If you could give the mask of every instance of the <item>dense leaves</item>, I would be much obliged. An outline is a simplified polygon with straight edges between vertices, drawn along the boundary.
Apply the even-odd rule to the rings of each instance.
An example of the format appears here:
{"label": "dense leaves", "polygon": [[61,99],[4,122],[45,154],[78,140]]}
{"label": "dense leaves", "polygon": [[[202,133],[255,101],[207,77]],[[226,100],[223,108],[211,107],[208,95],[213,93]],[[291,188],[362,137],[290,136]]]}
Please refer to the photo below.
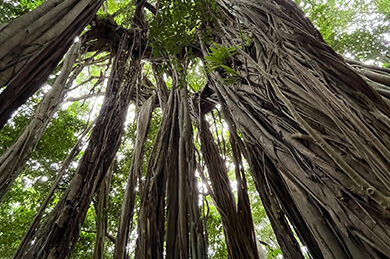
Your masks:
{"label": "dense leaves", "polygon": [[[76,142],[76,137],[84,126],[85,122],[78,117],[85,115],[85,108],[81,108],[79,104],[75,103],[64,110],[60,110],[52,121],[47,130],[43,136],[31,158],[27,163],[24,171],[13,186],[0,206],[0,213],[3,220],[0,225],[0,258],[10,258],[13,254],[18,246],[21,239],[28,228],[35,214],[41,203],[45,198],[61,162],[65,159],[66,155]],[[30,113],[26,112],[22,109],[17,116],[13,118],[10,124],[3,128],[0,132],[0,138],[1,150],[5,150],[17,137],[22,128],[28,123],[28,117]]]}
{"label": "dense leaves", "polygon": [[330,1],[315,1],[298,0],[296,1],[320,31],[326,41],[338,52],[357,59],[375,61],[380,63],[377,64],[389,63],[390,57],[389,49],[390,43],[390,36],[389,32],[390,24],[390,8],[389,10],[390,3],[388,0],[372,1],[350,0],[352,1],[338,1],[334,0]]}
{"label": "dense leaves", "polygon": [[23,14],[29,11],[30,10],[34,9],[41,4],[42,4],[43,0],[23,0],[19,1],[9,0],[5,0],[0,3],[0,24],[6,22]]}
{"label": "dense leaves", "polygon": [[186,1],[178,0],[164,0],[159,2],[160,8],[156,16],[151,23],[150,30],[153,49],[156,55],[175,55],[182,51],[184,47],[189,47],[196,37],[197,28],[204,22],[208,21],[212,18],[208,11],[208,6],[215,7],[214,1],[209,1],[203,0],[199,1],[185,0]]}

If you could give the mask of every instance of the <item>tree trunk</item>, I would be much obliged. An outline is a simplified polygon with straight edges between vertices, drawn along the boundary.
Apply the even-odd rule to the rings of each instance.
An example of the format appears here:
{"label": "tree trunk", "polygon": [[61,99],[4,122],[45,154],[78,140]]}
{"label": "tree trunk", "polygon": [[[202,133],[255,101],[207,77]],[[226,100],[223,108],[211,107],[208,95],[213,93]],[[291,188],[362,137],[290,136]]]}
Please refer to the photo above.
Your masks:
{"label": "tree trunk", "polygon": [[126,49],[128,45],[128,35],[124,34],[112,70],[106,93],[105,100],[94,128],[89,143],[76,171],[73,179],[59,202],[55,208],[51,213],[27,253],[23,255],[23,258],[64,258],[68,256],[74,247],[78,238],[81,226],[91,202],[94,193],[98,189],[108,170],[120,145],[125,120],[132,89],[137,83],[140,77],[140,60],[127,61],[131,52]]}
{"label": "tree trunk", "polygon": [[172,121],[176,118],[173,115],[175,110],[174,105],[174,91],[171,91],[165,110],[160,127],[150,158],[144,187],[141,196],[140,209],[138,217],[138,234],[135,258],[145,258],[162,259],[163,257],[165,209],[165,201],[166,181],[165,164],[170,138]]}
{"label": "tree trunk", "polygon": [[[230,125],[230,140],[238,185],[237,204],[231,189],[226,167],[201,109],[199,114],[202,155],[207,165],[212,185],[209,191],[216,204],[224,226],[229,258],[258,258],[242,158],[242,154],[248,160],[256,186],[283,252],[285,258],[303,258],[291,226],[314,258],[386,258],[390,253],[390,207],[390,142],[389,71],[376,69],[351,62],[350,66],[326,44],[319,33],[294,3],[287,0],[217,0],[220,10],[214,20],[214,40],[222,47],[214,47],[213,52],[231,52],[208,79],[211,90],[223,109],[223,113]],[[149,162],[144,186],[140,184],[140,210],[138,218],[138,236],[135,258],[207,258],[197,198],[196,179],[194,172],[194,148],[192,127],[186,86],[179,85],[180,70],[172,72],[173,84],[170,93],[163,81],[163,77],[156,74],[157,94],[163,113],[162,121]],[[140,57],[129,57],[133,50],[140,54],[146,39],[135,38],[132,45],[123,39],[113,66],[104,104],[88,145],[69,187],[36,236],[32,237],[29,231],[19,258],[67,258],[74,247],[93,196],[104,179],[118,149],[129,102],[140,77]],[[0,128],[4,125],[12,112],[32,95],[56,65],[74,37],[84,28],[102,1],[80,0],[49,0],[36,10],[0,28],[0,87],[6,87],[0,96]],[[123,205],[115,253],[115,257],[124,258],[134,203],[134,191],[137,173],[140,180],[142,149],[151,114],[147,112],[149,116],[147,121],[139,122],[137,145]],[[134,35],[142,37],[147,34],[142,10],[146,0],[136,0]],[[104,224],[100,203],[96,257],[101,258],[104,240]],[[149,100],[144,107],[151,109],[150,105]],[[126,51],[130,44],[134,49]]]}
{"label": "tree trunk", "polygon": [[[231,189],[228,173],[225,162],[219,154],[220,153],[209,128],[210,127],[206,120],[202,116],[200,124],[200,132],[201,148],[204,159],[207,166],[212,188],[209,187],[209,192],[220,214],[224,228],[225,238],[227,246],[229,258],[258,258],[257,249],[249,203],[249,200],[241,194],[238,195],[238,203],[236,206],[235,198]],[[234,146],[235,158],[235,162],[238,166],[238,152]],[[239,188],[242,188],[240,177],[238,180]],[[238,190],[239,193],[243,190]],[[235,173],[241,173],[240,171]]]}
{"label": "tree trunk", "polygon": [[191,258],[196,259],[207,259],[208,257],[206,244],[207,240],[207,236],[204,228],[203,227],[204,222],[201,218],[198,200],[199,194],[198,190],[197,179],[193,171],[189,178],[190,185],[189,200],[190,202],[189,207],[189,224],[191,253]]}
{"label": "tree trunk", "polygon": [[[390,237],[389,209],[390,205],[390,180],[389,173],[390,157],[389,142],[390,108],[383,99],[322,40],[321,36],[294,3],[285,0],[269,1],[221,1],[221,8],[226,15],[218,21],[224,34],[219,36],[224,45],[236,47],[236,53],[230,60],[230,66],[240,75],[233,78],[227,73],[220,73],[214,89],[221,97],[222,103],[226,105],[243,137],[247,146],[256,145],[264,152],[282,173],[300,212],[319,245],[323,242],[321,234],[314,232],[325,230],[332,239],[334,250],[330,247],[320,246],[324,258],[340,258],[361,256],[365,258],[384,257],[390,253],[390,246],[387,241]],[[241,35],[250,35],[252,40],[249,45]]]}
{"label": "tree trunk", "polygon": [[75,37],[80,34],[85,27],[92,19],[100,6],[104,0],[49,0],[34,10],[23,15],[11,21],[0,29],[0,88],[7,87],[0,95],[0,129],[5,124],[15,110],[27,100],[46,80],[49,75],[56,66],[72,43]]}
{"label": "tree trunk", "polygon": [[388,103],[390,99],[390,70],[386,68],[382,68],[374,66],[368,65],[355,61],[356,60],[345,59],[346,62],[354,68],[356,72],[360,74],[365,81],[382,96],[387,99]]}
{"label": "tree trunk", "polygon": [[172,115],[175,119],[172,128],[170,139],[170,146],[168,150],[166,165],[167,179],[167,198],[166,196],[167,207],[166,258],[180,258],[182,259],[189,258],[191,253],[192,258],[205,258],[205,243],[200,218],[197,192],[195,188],[195,149],[193,141],[193,131],[190,116],[190,108],[188,98],[187,86],[181,78],[183,75],[177,71],[173,71],[173,89],[176,100],[175,103],[175,111]]}
{"label": "tree trunk", "polygon": [[113,165],[111,165],[108,172],[103,181],[101,185],[100,189],[98,193],[97,203],[95,207],[96,215],[96,238],[93,259],[104,259],[104,248],[105,238],[107,230],[107,212],[106,210],[108,202],[111,183],[111,179],[113,172]]}
{"label": "tree trunk", "polygon": [[[277,170],[262,150],[259,153],[258,147],[253,145],[246,147],[242,141],[237,135],[237,129],[230,113],[225,106],[221,106],[227,122],[229,126],[230,135],[235,137],[238,149],[242,151],[250,166],[255,185],[261,199],[264,207],[284,256],[287,258],[304,258],[301,249],[287,220],[286,215],[294,206],[291,198],[285,190],[283,179],[281,179]],[[298,234],[302,239],[303,235],[308,241],[312,241],[308,247],[312,255],[316,258],[321,258],[321,254],[318,250],[318,245],[307,228],[302,219],[294,214],[291,218],[293,226],[299,225],[299,229],[295,228]],[[278,197],[283,197],[283,200],[279,200]],[[284,202],[285,207],[281,206]]]}
{"label": "tree trunk", "polygon": [[[277,170],[265,157],[261,160],[261,154],[257,152],[255,147],[252,147],[248,153],[248,161],[250,164],[252,173],[256,187],[273,229],[284,256],[287,258],[304,258],[301,249],[287,220],[287,214],[281,204],[279,197],[286,199],[286,195],[279,195],[280,190],[274,188],[274,183],[273,179],[277,178],[278,174]],[[316,242],[310,244],[308,248],[313,257],[318,259],[323,258]],[[298,225],[298,236],[302,237],[300,232],[304,230],[305,225]],[[284,185],[283,179],[279,179],[280,181],[276,183],[279,188]],[[311,235],[310,230],[303,234]],[[293,225],[297,225],[297,222],[291,220]],[[287,206],[294,206],[294,204],[290,202]],[[312,240],[315,238],[311,237],[306,239]]]}
{"label": "tree trunk", "polygon": [[24,164],[28,159],[41,138],[47,126],[63,100],[67,89],[73,81],[66,83],[71,72],[76,59],[78,57],[80,48],[79,44],[75,44],[70,50],[64,61],[61,73],[57,78],[54,84],[47,94],[44,97],[36,108],[34,116],[26,127],[16,141],[0,158],[0,203],[6,193],[10,188],[24,167]]}
{"label": "tree trunk", "polygon": [[95,122],[92,122],[84,131],[79,138],[77,142],[70,152],[69,154],[63,163],[60,170],[55,179],[44,201],[40,207],[33,220],[28,230],[20,244],[14,256],[15,259],[20,258],[22,254],[26,251],[26,247],[28,246],[28,242],[32,239],[35,233],[47,207],[47,206],[52,199],[54,194],[58,187],[61,180],[68,168],[70,164],[79,153],[83,142],[84,137],[89,133]]}
{"label": "tree trunk", "polygon": [[166,258],[189,258],[190,253],[195,258],[206,258],[205,243],[198,208],[196,191],[191,188],[196,188],[194,170],[195,172],[194,147],[187,92],[186,86],[179,86],[180,79],[177,71],[173,71],[173,86],[167,102],[164,106],[164,114],[160,128],[149,163],[146,181],[141,199],[138,226],[138,238],[135,258],[163,258],[163,252],[165,225],[165,214],[166,216]]}
{"label": "tree trunk", "polygon": [[134,209],[136,194],[135,188],[137,183],[137,177],[142,179],[142,167],[145,142],[146,142],[148,132],[153,111],[155,107],[156,96],[154,95],[146,101],[142,107],[138,118],[137,127],[137,136],[131,168],[122,205],[117,237],[115,245],[114,258],[119,259],[123,259],[128,258],[127,252],[126,250],[131,223],[133,219]]}

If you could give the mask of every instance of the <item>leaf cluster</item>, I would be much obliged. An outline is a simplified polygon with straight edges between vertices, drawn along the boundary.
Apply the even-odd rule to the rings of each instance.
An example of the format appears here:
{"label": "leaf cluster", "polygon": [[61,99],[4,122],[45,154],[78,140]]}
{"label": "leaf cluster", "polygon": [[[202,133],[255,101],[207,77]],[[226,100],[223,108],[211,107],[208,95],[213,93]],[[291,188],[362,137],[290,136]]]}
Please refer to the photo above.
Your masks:
{"label": "leaf cluster", "polygon": [[237,52],[236,48],[234,47],[221,46],[213,42],[214,47],[210,47],[211,52],[210,55],[205,57],[206,63],[207,61],[207,66],[208,72],[218,71],[222,74],[224,78],[224,82],[227,84],[232,84],[236,82],[241,80],[241,76],[239,72],[230,67],[234,64],[234,56]]}
{"label": "leaf cluster", "polygon": [[34,9],[41,4],[42,4],[43,0],[21,0],[19,1],[10,0],[6,1],[1,1],[0,6],[0,24],[6,22],[19,16],[22,15],[27,12]]}
{"label": "leaf cluster", "polygon": [[197,36],[196,34],[197,30],[201,24],[211,19],[211,15],[207,15],[207,10],[215,7],[215,2],[212,0],[201,0],[197,1],[187,0],[162,0],[159,4],[159,9],[156,16],[150,24],[150,39],[154,51],[154,55],[177,55],[184,47],[193,43]]}
{"label": "leaf cluster", "polygon": [[370,0],[366,1],[358,0],[332,0],[328,1],[318,0],[295,0],[302,9],[321,33],[324,39],[333,49],[342,54],[361,60],[366,60],[379,61],[382,63],[389,63],[390,59],[390,54],[389,50],[390,42],[390,36],[389,32],[390,26],[390,0]]}

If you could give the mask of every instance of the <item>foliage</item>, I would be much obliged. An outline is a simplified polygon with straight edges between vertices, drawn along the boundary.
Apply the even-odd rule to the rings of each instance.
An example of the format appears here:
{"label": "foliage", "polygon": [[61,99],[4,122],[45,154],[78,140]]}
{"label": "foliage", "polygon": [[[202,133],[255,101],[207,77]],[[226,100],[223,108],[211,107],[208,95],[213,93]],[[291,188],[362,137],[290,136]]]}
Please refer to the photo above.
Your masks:
{"label": "foliage", "polygon": [[[262,246],[262,250],[266,250],[269,259],[275,258],[279,258],[278,256],[282,255],[282,252],[277,241],[271,225],[267,217],[265,209],[262,205],[254,183],[252,178],[247,176],[249,176],[249,171],[246,178],[248,183],[248,194],[250,198],[251,202],[251,208],[253,220],[255,228],[255,233],[258,238],[263,242],[262,244],[259,243],[257,244]],[[265,246],[263,243],[267,244]]]}
{"label": "foliage", "polygon": [[227,251],[224,234],[223,231],[222,222],[219,214],[215,206],[210,206],[209,214],[207,216],[207,228],[210,246],[209,247],[209,254],[210,258],[214,258],[218,259],[227,258]]}
{"label": "foliage", "polygon": [[39,203],[40,197],[45,196],[39,190],[39,186],[35,185],[35,186],[27,184],[24,178],[18,178],[10,191],[9,191],[7,196],[0,206],[0,216],[1,220],[0,229],[0,259],[12,258],[14,252],[17,248],[21,239],[28,228],[34,216]]}
{"label": "foliage", "polygon": [[88,112],[88,106],[82,106],[77,102],[71,105],[65,110],[59,110],[54,119],[52,119],[46,131],[38,145],[34,154],[33,158],[37,158],[45,156],[48,159],[58,163],[64,160],[67,155],[67,151],[71,149],[75,143],[77,139],[77,135],[75,135],[75,132],[80,132],[85,125],[84,121],[80,119],[81,115]]}
{"label": "foliage", "polygon": [[6,22],[23,14],[29,11],[30,10],[34,9],[41,4],[42,4],[43,0],[22,0],[18,1],[10,0],[5,0],[0,3],[0,24]]}
{"label": "foliage", "polygon": [[226,84],[231,84],[241,80],[241,76],[239,72],[230,67],[234,65],[234,55],[238,52],[234,47],[220,46],[214,42],[214,47],[210,47],[211,52],[210,55],[205,57],[205,59],[207,62],[207,67],[210,72],[217,70],[224,75],[224,80]]}
{"label": "foliage", "polygon": [[[0,225],[0,258],[11,258],[41,203],[45,198],[58,169],[60,164],[65,158],[70,150],[76,142],[76,137],[84,126],[85,122],[79,118],[88,111],[88,107],[81,107],[79,103],[74,103],[65,110],[59,110],[44,134],[31,158],[26,164],[26,168],[7,194],[4,200],[0,205],[0,218],[2,219]],[[36,104],[40,93],[39,93],[27,103],[26,107],[21,108],[19,113],[0,132],[0,151],[4,151],[16,140],[20,133],[27,124]]]}
{"label": "foliage", "polygon": [[89,209],[86,216],[80,235],[79,240],[77,243],[75,248],[71,256],[72,259],[77,259],[92,258],[93,256],[93,251],[96,238],[96,234],[94,231],[94,226],[96,225],[95,218],[95,212],[92,204],[92,206]]}
{"label": "foliage", "polygon": [[0,154],[2,154],[12,145],[23,130],[28,123],[30,121],[28,116],[32,115],[27,111],[25,110],[21,110],[21,112],[16,115],[9,124],[5,125],[0,131]]}
{"label": "foliage", "polygon": [[132,23],[132,18],[134,14],[135,8],[134,0],[107,0],[104,4],[102,8],[98,11],[97,15],[101,17],[107,17],[108,15],[112,16],[117,24],[122,26],[126,28],[130,28]]}
{"label": "foliage", "polygon": [[215,4],[214,1],[200,0],[201,1],[183,0],[163,0],[159,2],[160,7],[157,15],[150,24],[150,34],[151,42],[155,55],[163,54],[164,55],[175,55],[182,51],[183,47],[191,45],[191,44],[197,36],[196,33],[197,29],[201,24],[203,22],[208,21],[212,18],[207,12],[208,8],[215,8]]}
{"label": "foliage", "polygon": [[374,1],[374,3],[378,11],[384,15],[386,20],[390,20],[390,1],[388,0],[376,0],[378,1]]}
{"label": "foliage", "polygon": [[214,43],[215,49],[214,47],[210,47],[211,52],[210,55],[205,57],[205,59],[208,63],[208,67],[210,71],[214,71],[223,66],[227,67],[225,66],[229,63],[228,62],[232,60],[233,56],[237,53],[237,50],[233,47],[220,46],[216,43]]}
{"label": "foliage", "polygon": [[186,77],[185,79],[188,85],[189,89],[190,89],[194,92],[196,92],[202,88],[206,83],[207,79],[206,78],[206,72],[204,68],[203,63],[200,59],[193,59],[190,64],[188,69],[187,70]]}
{"label": "foliage", "polygon": [[317,0],[296,0],[297,4],[301,7],[321,33],[330,46],[340,53],[362,60],[374,60],[383,63],[388,63],[390,59],[390,54],[389,50],[390,42],[390,36],[389,32],[390,24],[390,2],[387,0],[371,0],[367,1],[357,0],[349,0],[339,1],[333,0],[329,1]]}

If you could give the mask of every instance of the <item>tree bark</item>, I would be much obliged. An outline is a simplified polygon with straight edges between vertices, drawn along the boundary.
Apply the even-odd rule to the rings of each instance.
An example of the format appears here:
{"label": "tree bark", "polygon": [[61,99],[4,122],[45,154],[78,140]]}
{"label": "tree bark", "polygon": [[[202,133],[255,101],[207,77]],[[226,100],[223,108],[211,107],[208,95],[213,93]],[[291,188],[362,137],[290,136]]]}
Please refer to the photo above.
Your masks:
{"label": "tree bark", "polygon": [[98,193],[97,203],[95,207],[96,215],[96,238],[93,259],[104,259],[104,248],[105,240],[107,229],[107,212],[106,210],[108,202],[112,176],[113,172],[113,165],[111,165],[108,172],[103,181],[101,185],[100,189]]}
{"label": "tree bark", "polygon": [[[259,146],[288,180],[288,188],[298,186],[298,192],[293,193],[294,200],[319,244],[323,241],[314,229],[322,216],[326,224],[322,225],[334,239],[334,247],[339,247],[329,254],[323,253],[323,258],[341,258],[361,255],[365,258],[385,257],[390,251],[390,245],[386,242],[390,237],[390,225],[388,218],[390,214],[389,141],[390,109],[386,102],[324,42],[319,33],[294,3],[285,0],[271,1],[234,1],[219,1],[225,16],[218,20],[223,34],[219,35],[224,45],[235,46],[237,52],[231,59],[231,68],[236,70],[240,76],[231,84],[221,84],[226,81],[227,73],[220,73],[215,88],[230,112],[247,145]],[[246,44],[242,38],[243,34],[251,35],[252,43]],[[306,197],[307,203],[302,203],[297,193]],[[309,209],[311,213],[302,213],[304,209]],[[314,215],[317,222],[311,221]]]}
{"label": "tree bark", "polygon": [[72,43],[75,37],[80,34],[85,27],[92,19],[100,6],[104,0],[49,0],[34,10],[19,17],[11,21],[0,29],[0,88],[7,87],[0,95],[0,129],[5,124],[15,110],[25,102],[46,80],[49,75],[56,66]]}
{"label": "tree bark", "polygon": [[382,68],[374,66],[368,65],[355,61],[356,60],[345,59],[346,63],[352,66],[358,74],[360,74],[365,81],[382,96],[387,99],[389,105],[390,95],[390,70],[386,68]]}
{"label": "tree bark", "polygon": [[164,258],[163,246],[164,242],[165,222],[166,218],[166,239],[165,246],[166,258],[189,258],[190,253],[195,258],[206,258],[205,243],[198,210],[196,190],[191,188],[196,188],[194,170],[195,172],[194,147],[187,92],[186,86],[179,87],[179,74],[173,70],[173,86],[167,102],[164,106],[164,113],[159,133],[156,139],[149,163],[146,182],[142,193],[138,224],[138,238],[135,258]]}
{"label": "tree bark", "polygon": [[[287,213],[281,205],[278,197],[287,198],[286,196],[278,196],[279,191],[274,188],[274,182],[272,181],[278,174],[277,169],[271,164],[269,164],[269,160],[260,160],[261,155],[253,148],[249,153],[248,161],[249,161],[256,188],[262,201],[264,207],[281,249],[285,258],[304,258],[298,242],[287,220]],[[309,250],[312,255],[318,255],[314,258],[323,258],[322,253],[318,251],[318,246],[316,242],[314,244],[310,242]],[[283,180],[276,183],[278,187],[284,185]],[[299,229],[302,231],[304,226],[299,225]],[[291,202],[288,206],[294,206]],[[291,223],[296,225],[295,220]],[[306,233],[311,235],[311,232]],[[313,241],[313,238],[309,239]],[[302,237],[299,233],[297,234]]]}
{"label": "tree bark", "polygon": [[194,258],[205,258],[205,248],[204,237],[200,222],[200,215],[197,210],[198,210],[196,190],[192,189],[197,186],[191,183],[196,182],[195,173],[195,149],[193,141],[193,133],[190,115],[190,107],[188,101],[188,96],[187,87],[182,77],[184,75],[177,71],[173,71],[173,89],[176,100],[176,110],[172,117],[176,118],[172,129],[170,146],[168,150],[166,166],[167,178],[167,221],[166,258],[189,258],[190,254]]}
{"label": "tree bark", "polygon": [[[225,106],[221,106],[225,119],[229,127],[230,136],[234,137],[236,143],[234,146],[242,152],[250,165],[252,177],[270,222],[282,251],[285,258],[304,258],[298,242],[287,220],[286,215],[294,206],[291,198],[285,190],[283,179],[280,178],[277,170],[261,149],[261,153],[258,147],[253,145],[246,147],[237,134],[237,128],[231,115]],[[299,225],[299,229],[295,228],[300,238],[304,237],[310,241],[315,241],[310,243],[308,248],[313,256],[320,259],[322,257],[317,244],[309,231],[307,231],[307,226],[302,223],[304,219],[298,218],[295,213],[290,219],[293,226]],[[281,206],[284,201],[287,207]],[[283,197],[283,201],[277,198]]]}
{"label": "tree bark", "polygon": [[79,54],[80,44],[75,44],[70,50],[66,57],[60,74],[52,87],[44,97],[36,108],[34,116],[13,145],[0,157],[0,203],[6,193],[10,188],[24,167],[24,164],[28,159],[40,140],[47,126],[63,100],[67,89],[73,81],[72,79],[67,83],[68,78],[72,70],[74,64]]}
{"label": "tree bark", "polygon": [[[124,199],[122,205],[120,218],[118,228],[118,232],[115,245],[114,258],[121,259],[129,258],[128,257],[126,249],[128,241],[130,226],[133,219],[135,201],[136,193],[135,189],[137,184],[137,178],[142,178],[142,167],[145,143],[146,141],[152,115],[152,113],[155,107],[156,96],[154,94],[146,101],[142,107],[138,118],[137,127],[137,136],[131,168],[128,179]],[[140,191],[143,188],[139,187]]]}
{"label": "tree bark", "polygon": [[193,170],[189,178],[190,185],[189,190],[190,188],[189,197],[189,221],[190,241],[191,251],[190,249],[191,258],[198,259],[208,259],[207,248],[207,236],[206,232],[204,228],[204,224],[200,214],[199,204],[198,200],[199,194],[198,190],[197,179]]}
{"label": "tree bark", "polygon": [[174,91],[171,91],[163,116],[159,131],[154,144],[149,161],[145,183],[141,196],[140,209],[138,217],[138,234],[135,258],[145,258],[162,259],[163,257],[164,234],[165,230],[164,226],[165,218],[165,202],[166,182],[165,164],[170,138],[172,121],[176,118],[173,115],[175,111],[174,104]]}
{"label": "tree bark", "polygon": [[224,161],[219,154],[218,146],[214,141],[208,122],[202,117],[200,123],[200,137],[202,154],[208,169],[212,188],[209,187],[209,192],[220,214],[224,228],[225,238],[227,246],[229,258],[259,258],[258,255],[252,220],[251,215],[248,222],[248,215],[250,215],[250,209],[249,204],[242,204],[246,202],[240,194],[239,200],[239,204],[236,205],[235,199],[231,189],[230,183],[226,166]]}
{"label": "tree bark", "polygon": [[14,256],[15,259],[20,258],[22,254],[24,254],[29,244],[28,243],[33,237],[43,216],[45,210],[46,210],[47,206],[52,199],[54,194],[58,187],[61,180],[68,168],[70,164],[79,153],[84,137],[89,133],[95,122],[92,122],[84,131],[79,138],[77,142],[70,152],[69,154],[63,163],[45,199],[35,216],[28,230],[20,244]]}
{"label": "tree bark", "polygon": [[90,141],[77,169],[74,177],[61,199],[55,208],[51,213],[27,253],[21,258],[67,258],[74,247],[78,238],[81,226],[91,202],[94,192],[98,189],[108,170],[120,145],[124,124],[132,90],[137,83],[140,77],[140,60],[127,61],[131,52],[126,50],[128,42],[128,35],[124,34],[122,39],[121,44],[112,69],[110,78],[106,93],[105,100],[92,133]]}
{"label": "tree bark", "polygon": [[[202,113],[199,114],[202,153],[207,165],[212,184],[209,189],[222,218],[230,258],[258,258],[241,155],[245,155],[250,165],[256,186],[286,258],[303,258],[302,252],[291,228],[291,224],[313,258],[385,258],[390,252],[390,199],[390,119],[388,71],[352,64],[352,68],[324,42],[320,34],[294,3],[288,0],[218,0],[220,13],[215,19],[216,28],[213,40],[223,47],[234,47],[234,51],[209,78],[210,92],[217,97],[232,125],[230,134],[238,188],[238,205],[230,188],[227,168]],[[172,73],[173,85],[170,94],[161,76],[156,75],[157,93],[163,113],[162,123],[151,154],[144,187],[140,186],[141,193],[136,258],[203,258],[207,257],[200,221],[194,172],[193,136],[186,85],[179,87],[178,70]],[[65,258],[69,255],[76,242],[93,194],[100,187],[119,145],[128,103],[133,93],[130,87],[138,82],[140,70],[140,57],[132,57],[131,65],[134,70],[126,73],[127,59],[131,54],[123,50],[127,43],[122,41],[112,72],[104,104],[87,149],[68,189],[35,238],[25,240],[31,246],[22,251],[21,258]],[[39,9],[0,29],[0,87],[8,86],[0,96],[0,128],[12,112],[32,94],[57,63],[63,50],[55,48],[61,40],[67,49],[76,30],[81,30],[101,1],[49,0]],[[124,202],[115,253],[118,258],[127,257],[125,252],[132,213],[136,172],[140,178],[142,150],[140,139],[137,145]],[[135,15],[136,35],[147,34],[142,9],[147,1],[138,0]],[[101,258],[103,225],[99,225],[99,242],[97,252]],[[31,32],[26,47],[20,41],[26,34],[25,26]],[[139,51],[145,41],[134,39],[133,47]],[[62,23],[55,23],[52,17],[65,17]],[[144,140],[146,132],[139,130],[139,138]],[[62,29],[46,32],[45,22],[49,22],[47,28]],[[214,101],[208,108],[213,109]]]}

